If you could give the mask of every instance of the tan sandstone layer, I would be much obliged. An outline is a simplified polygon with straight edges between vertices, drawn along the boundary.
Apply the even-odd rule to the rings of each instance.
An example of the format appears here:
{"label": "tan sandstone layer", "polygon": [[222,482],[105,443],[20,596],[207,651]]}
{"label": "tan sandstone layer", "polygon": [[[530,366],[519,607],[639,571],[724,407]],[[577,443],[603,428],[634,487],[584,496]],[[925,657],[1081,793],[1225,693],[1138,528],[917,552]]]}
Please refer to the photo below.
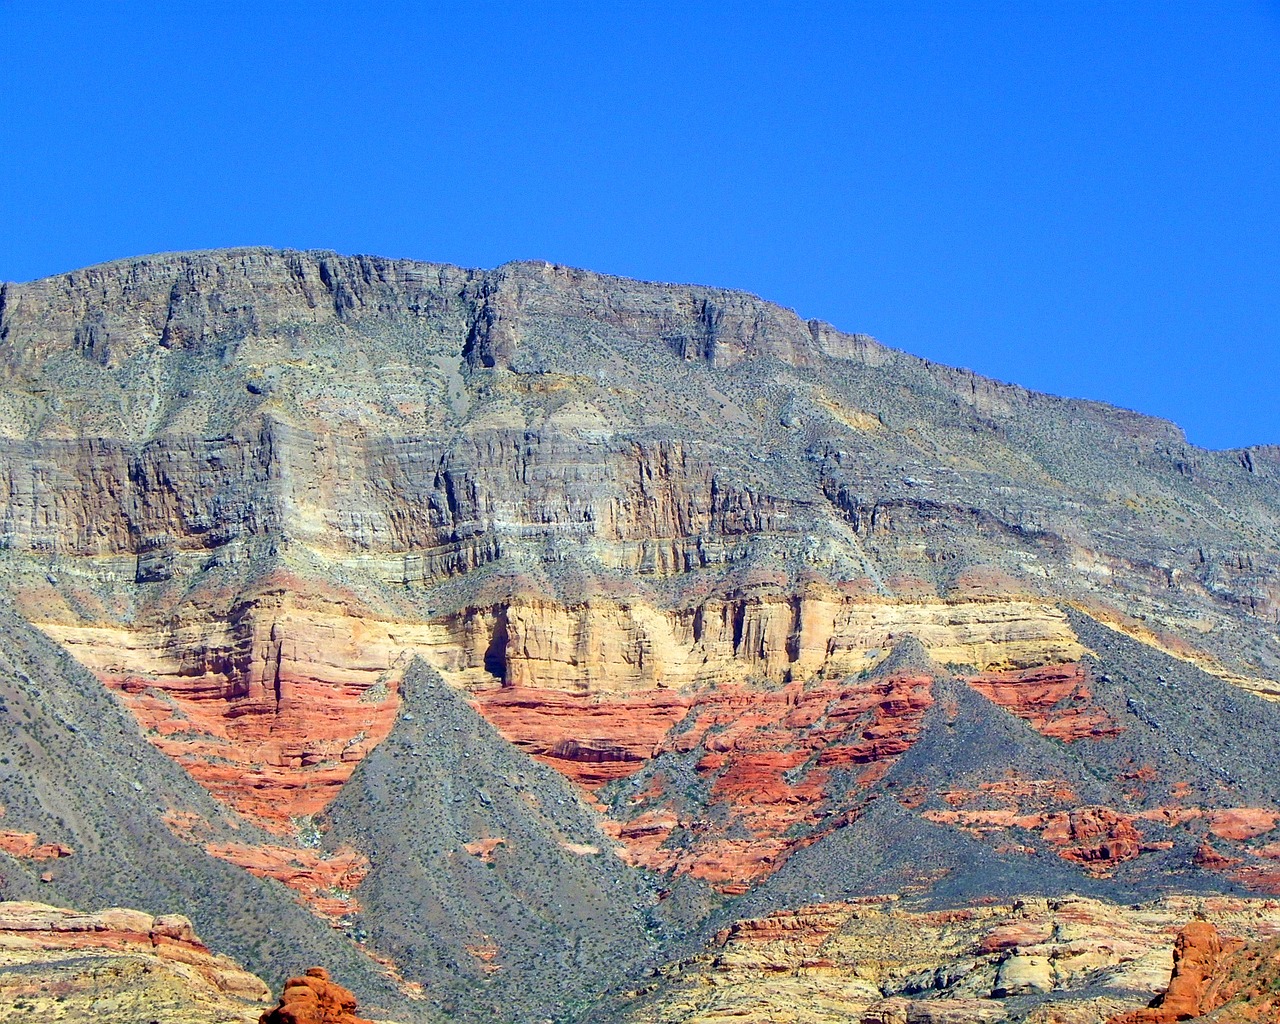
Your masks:
{"label": "tan sandstone layer", "polygon": [[820,904],[739,922],[719,934],[707,952],[664,968],[655,980],[633,994],[634,1004],[625,1018],[633,1024],[829,1024],[857,1021],[867,1024],[966,1024],[1005,1021],[1014,1006],[1027,1024],[1102,1024],[1113,1016],[1147,1004],[1169,985],[1176,938],[1189,918],[1201,914],[1224,933],[1263,939],[1280,935],[1280,911],[1274,901],[1172,897],[1150,904],[1123,906],[1075,897],[933,911],[910,910],[892,896],[847,903]]}
{"label": "tan sandstone layer", "polygon": [[155,916],[134,910],[114,909],[88,914],[38,903],[0,903],[0,1020],[85,1022],[108,1020],[142,1020],[166,1024],[254,1024],[271,996],[265,983],[225,957],[212,954],[197,938],[188,919],[177,915]]}

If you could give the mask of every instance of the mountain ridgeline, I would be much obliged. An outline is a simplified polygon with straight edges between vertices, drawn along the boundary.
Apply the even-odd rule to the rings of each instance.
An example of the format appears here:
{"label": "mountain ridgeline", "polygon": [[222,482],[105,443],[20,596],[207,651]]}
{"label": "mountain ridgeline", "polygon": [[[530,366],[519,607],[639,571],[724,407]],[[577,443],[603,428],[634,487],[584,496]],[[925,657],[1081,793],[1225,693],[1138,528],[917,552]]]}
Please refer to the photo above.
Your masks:
{"label": "mountain ridgeline", "polygon": [[[952,1005],[958,1020],[1035,1020],[1069,992],[1075,1021],[1101,1022],[1164,989],[1178,916],[1195,908],[1228,933],[1280,886],[1280,447],[1199,450],[1172,424],[1094,402],[1056,398],[936,365],[734,291],[638,282],[535,262],[484,270],[328,253],[245,249],[133,259],[0,289],[0,615],[0,899],[187,914],[209,944],[275,984],[319,960],[358,995],[363,1012],[405,1020],[716,1020],[705,994],[772,1019],[759,977],[797,978],[796,1001],[817,971],[842,993],[837,1019],[929,1021],[916,1004]],[[1026,952],[1056,913],[1147,946],[1165,935],[1161,964],[1070,964],[1065,947]],[[873,979],[860,949],[894,948]],[[1148,916],[1096,909],[1152,900]],[[1017,944],[992,939],[1025,918]]]}

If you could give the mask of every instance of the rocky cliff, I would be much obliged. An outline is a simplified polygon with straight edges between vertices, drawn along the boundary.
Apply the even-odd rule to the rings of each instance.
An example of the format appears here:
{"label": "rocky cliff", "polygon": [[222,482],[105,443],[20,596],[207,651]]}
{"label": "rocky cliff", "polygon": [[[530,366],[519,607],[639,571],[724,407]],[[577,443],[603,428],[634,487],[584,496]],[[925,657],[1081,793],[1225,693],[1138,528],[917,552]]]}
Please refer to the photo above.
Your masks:
{"label": "rocky cliff", "polygon": [[[370,969],[421,1011],[553,1013],[557,991],[549,971],[639,970],[740,907],[755,914],[901,887],[956,904],[983,894],[1080,890],[1114,897],[1179,889],[1280,892],[1280,747],[1280,463],[1273,448],[1204,452],[1171,424],[1090,402],[1053,398],[927,362],[736,292],[630,281],[539,263],[482,271],[368,257],[248,249],[136,259],[0,289],[0,561],[14,612],[91,671],[149,744],[202,790],[148,810],[172,843],[301,901],[347,950],[342,973],[365,999]],[[85,857],[84,832],[11,770],[3,844],[29,880]],[[405,902],[387,863],[481,898],[478,928],[446,926],[454,889]],[[501,769],[510,793],[453,794],[441,753]],[[582,903],[570,914],[521,871],[532,862],[572,871]],[[886,828],[930,855],[883,855]],[[446,823],[433,846],[413,847],[421,820]],[[607,940],[593,922],[627,922]],[[575,1006],[597,984],[573,982]]]}

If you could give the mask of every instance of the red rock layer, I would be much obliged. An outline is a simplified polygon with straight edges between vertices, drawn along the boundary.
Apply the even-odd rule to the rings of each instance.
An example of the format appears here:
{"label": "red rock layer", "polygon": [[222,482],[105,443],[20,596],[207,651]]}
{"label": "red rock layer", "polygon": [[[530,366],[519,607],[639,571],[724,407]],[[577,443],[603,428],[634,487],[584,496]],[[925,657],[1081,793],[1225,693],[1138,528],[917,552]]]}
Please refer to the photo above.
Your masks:
{"label": "red rock layer", "polygon": [[271,641],[277,648],[268,688],[259,680],[240,684],[235,675],[186,677],[105,676],[107,685],[119,692],[153,744],[175,760],[216,797],[265,828],[285,835],[291,831],[291,819],[316,814],[331,802],[361,759],[391,731],[399,701],[393,690],[371,701],[369,686],[334,682],[305,671],[283,641]]}
{"label": "red rock layer", "polygon": [[[1192,809],[1180,815],[1175,807],[1136,815],[1101,806],[1076,806],[1076,795],[1064,780],[1010,778],[980,785],[977,790],[954,790],[939,794],[954,810],[924,810],[923,816],[939,824],[953,825],[980,837],[1015,828],[1040,833],[1041,840],[1064,859],[1083,865],[1092,875],[1107,875],[1120,863],[1136,858],[1145,852],[1172,848],[1168,841],[1148,842],[1138,827],[1139,820],[1152,819],[1168,825],[1199,816],[1200,812]],[[1005,852],[1036,853],[1036,848],[1012,842],[1000,848]]]}
{"label": "red rock layer", "polygon": [[257,876],[275,878],[299,893],[299,901],[319,915],[334,919],[360,912],[359,903],[349,895],[367,876],[370,865],[367,857],[352,849],[344,847],[325,857],[313,850],[268,845],[261,846],[233,843],[208,843],[204,849],[211,855],[237,865]]}
{"label": "red rock layer", "polygon": [[357,1000],[353,993],[330,980],[328,973],[324,968],[312,967],[307,970],[304,976],[291,978],[286,983],[277,1007],[265,1013],[259,1018],[260,1024],[373,1024],[368,1020],[356,1016]]}
{"label": "red rock layer", "polygon": [[[1045,828],[1055,815],[1061,815],[1078,801],[1076,794],[1064,779],[1030,779],[1012,774],[1005,779],[980,784],[976,790],[961,789],[945,791],[938,795],[952,809],[923,811],[922,816],[936,823],[954,826],[979,837],[1014,828],[1036,831]],[[908,806],[916,806],[926,795],[913,792],[901,795],[900,800]],[[1035,853],[1035,848],[1026,848],[1026,853]]]}
{"label": "red rock layer", "polygon": [[969,685],[982,695],[1026,721],[1041,734],[1068,742],[1084,739],[1099,739],[1117,735],[1123,730],[1105,710],[1092,704],[1093,695],[1083,668],[1077,662],[1016,671],[988,672],[967,679]]}
{"label": "red rock layer", "polygon": [[507,740],[590,790],[610,781],[634,774],[652,757],[665,734],[686,715],[692,700],[661,689],[630,697],[578,694],[528,687],[506,687],[473,695],[473,705]]}
{"label": "red rock layer", "polygon": [[[628,820],[607,822],[606,829],[623,844],[627,861],[657,870],[693,874],[727,893],[738,893],[775,871],[790,852],[857,814],[858,794],[876,780],[917,737],[925,711],[933,702],[930,676],[902,675],[875,681],[804,686],[798,683],[769,691],[729,686],[696,696],[682,727],[664,739],[657,749],[698,754],[695,771],[708,787],[710,808],[722,807],[724,813],[710,815],[696,805],[690,817],[678,793],[667,791],[671,781],[660,778],[633,799]],[[855,772],[856,784],[837,802],[833,796],[833,773],[840,769]],[[667,845],[679,829],[680,843]]]}
{"label": "red rock layer", "polygon": [[80,946],[124,949],[133,944],[184,946],[207,953],[207,948],[199,941],[189,920],[179,915],[153,916],[140,911],[114,908],[93,913],[86,913],[34,903],[0,903],[0,932],[18,934],[38,943],[51,944],[59,948]]}

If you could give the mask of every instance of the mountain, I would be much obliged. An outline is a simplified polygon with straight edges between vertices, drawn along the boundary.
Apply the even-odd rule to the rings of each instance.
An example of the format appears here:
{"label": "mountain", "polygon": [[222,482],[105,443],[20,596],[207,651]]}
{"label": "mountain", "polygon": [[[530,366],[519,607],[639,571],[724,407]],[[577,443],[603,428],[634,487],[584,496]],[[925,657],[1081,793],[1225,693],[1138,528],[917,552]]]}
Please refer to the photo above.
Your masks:
{"label": "mountain", "polygon": [[1196,894],[1262,899],[1280,889],[1280,448],[1203,451],[1169,423],[1092,402],[1046,396],[919,359],[738,292],[637,282],[535,262],[482,270],[329,253],[246,249],[134,259],[0,289],[0,557],[5,585],[0,768],[0,898],[188,913],[205,939],[272,983],[321,962],[374,1014],[405,1019],[621,1020],[640,976],[684,962],[734,923],[892,894],[921,914],[1052,897],[1129,903]]}

